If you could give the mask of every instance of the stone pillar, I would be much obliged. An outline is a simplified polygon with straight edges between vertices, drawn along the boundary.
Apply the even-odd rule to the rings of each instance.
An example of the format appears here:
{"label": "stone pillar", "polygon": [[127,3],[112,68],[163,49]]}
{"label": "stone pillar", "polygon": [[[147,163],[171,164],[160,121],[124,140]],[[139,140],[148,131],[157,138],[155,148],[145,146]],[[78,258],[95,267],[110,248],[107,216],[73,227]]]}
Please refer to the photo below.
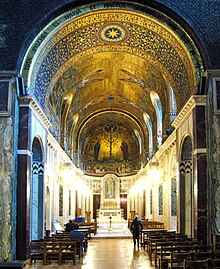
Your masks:
{"label": "stone pillar", "polygon": [[18,260],[24,260],[28,258],[29,254],[30,229],[30,198],[30,183],[31,169],[30,132],[31,131],[30,124],[30,119],[31,111],[30,113],[29,103],[20,105],[19,114],[19,124],[18,135],[19,139],[18,144],[18,155],[17,190],[17,243],[16,247],[17,257]]}
{"label": "stone pillar", "polygon": [[208,236],[207,231],[207,220],[208,222],[207,215],[208,206],[207,197],[207,171],[206,134],[205,109],[205,102],[201,103],[199,99],[196,105],[193,110],[193,135],[194,141],[193,164],[193,175],[194,203],[194,237],[199,240],[203,240],[206,245]]}
{"label": "stone pillar", "polygon": [[17,166],[15,165],[17,152],[17,130],[18,126],[17,119],[17,109],[18,105],[17,101],[16,80],[17,72],[9,71],[5,72],[0,70],[1,107],[0,112],[0,219],[0,262],[6,261],[9,262],[16,259],[16,252],[15,248],[16,244],[16,193],[17,179],[16,172]]}
{"label": "stone pillar", "polygon": [[86,219],[87,223],[90,223],[91,221],[91,211],[89,210],[87,211],[86,212]]}
{"label": "stone pillar", "polygon": [[81,215],[84,216],[85,216],[86,209],[85,211],[86,203],[86,197],[83,193],[81,196],[81,208],[82,210]]}

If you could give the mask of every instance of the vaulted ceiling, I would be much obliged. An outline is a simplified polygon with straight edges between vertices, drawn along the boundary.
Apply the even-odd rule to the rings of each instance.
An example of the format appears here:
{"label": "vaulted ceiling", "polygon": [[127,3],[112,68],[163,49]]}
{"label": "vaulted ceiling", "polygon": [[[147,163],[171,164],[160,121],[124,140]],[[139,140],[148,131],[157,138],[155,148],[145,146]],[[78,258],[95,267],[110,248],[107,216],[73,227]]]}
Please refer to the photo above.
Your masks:
{"label": "vaulted ceiling", "polygon": [[[30,88],[30,93],[36,97],[52,124],[51,132],[58,138],[62,146],[70,155],[75,162],[88,174],[112,172],[119,173],[132,173],[138,170],[149,155],[149,132],[144,115],[148,115],[153,125],[154,151],[157,147],[157,112],[152,100],[152,94],[156,94],[160,98],[163,120],[163,133],[170,128],[170,113],[171,87],[174,93],[178,112],[195,89],[202,65],[198,52],[190,38],[184,30],[167,16],[149,8],[144,11],[133,7],[139,7],[133,4],[123,9],[110,7],[99,4],[93,11],[87,6],[69,12],[53,21],[35,41],[32,46],[26,59],[31,58],[33,67],[27,71],[27,82]],[[95,157],[94,146],[98,140],[100,144],[97,160]],[[127,161],[121,146],[126,141],[128,158]]]}

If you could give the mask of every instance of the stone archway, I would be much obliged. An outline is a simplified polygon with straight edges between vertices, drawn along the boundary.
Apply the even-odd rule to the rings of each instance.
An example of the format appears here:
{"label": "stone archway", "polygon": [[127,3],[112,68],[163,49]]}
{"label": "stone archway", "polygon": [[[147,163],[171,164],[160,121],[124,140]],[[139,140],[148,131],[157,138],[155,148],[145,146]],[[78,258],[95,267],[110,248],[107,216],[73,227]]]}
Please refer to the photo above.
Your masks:
{"label": "stone archway", "polygon": [[44,229],[44,213],[43,215],[44,209],[44,173],[43,152],[42,147],[40,142],[38,138],[36,137],[35,137],[32,144],[32,150],[33,154],[32,161],[32,172],[30,190],[30,239],[33,240],[37,240],[43,237]]}
{"label": "stone archway", "polygon": [[192,189],[193,191],[192,182],[192,143],[191,139],[188,135],[184,140],[183,145],[182,143],[181,157],[180,168],[179,166],[180,172],[180,184],[179,188],[180,198],[180,231],[181,233],[186,234],[190,237],[194,236],[193,235],[193,204]]}

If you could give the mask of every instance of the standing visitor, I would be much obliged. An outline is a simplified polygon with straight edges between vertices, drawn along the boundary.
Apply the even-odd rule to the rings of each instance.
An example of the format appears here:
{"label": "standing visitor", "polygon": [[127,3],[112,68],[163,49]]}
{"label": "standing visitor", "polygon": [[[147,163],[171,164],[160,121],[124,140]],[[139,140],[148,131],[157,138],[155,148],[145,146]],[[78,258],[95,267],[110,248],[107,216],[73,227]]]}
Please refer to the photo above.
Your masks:
{"label": "standing visitor", "polygon": [[140,234],[143,228],[143,225],[140,219],[138,219],[138,216],[136,216],[133,221],[131,225],[131,231],[133,235],[134,249],[136,246],[136,242],[137,244],[138,249],[139,247],[139,242]]}

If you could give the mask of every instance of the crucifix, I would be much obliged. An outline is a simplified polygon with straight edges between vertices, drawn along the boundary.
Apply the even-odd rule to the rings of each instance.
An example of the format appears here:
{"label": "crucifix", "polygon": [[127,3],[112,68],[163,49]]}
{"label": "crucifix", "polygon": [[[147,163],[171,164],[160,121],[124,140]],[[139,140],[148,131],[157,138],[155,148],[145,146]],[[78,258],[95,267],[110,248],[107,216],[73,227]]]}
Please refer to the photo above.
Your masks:
{"label": "crucifix", "polygon": [[117,130],[118,129],[117,125],[111,123],[104,126],[105,133],[106,131],[105,139],[108,143],[109,141],[109,148],[110,160],[112,160],[112,150],[113,144],[116,140],[117,142],[118,137]]}

